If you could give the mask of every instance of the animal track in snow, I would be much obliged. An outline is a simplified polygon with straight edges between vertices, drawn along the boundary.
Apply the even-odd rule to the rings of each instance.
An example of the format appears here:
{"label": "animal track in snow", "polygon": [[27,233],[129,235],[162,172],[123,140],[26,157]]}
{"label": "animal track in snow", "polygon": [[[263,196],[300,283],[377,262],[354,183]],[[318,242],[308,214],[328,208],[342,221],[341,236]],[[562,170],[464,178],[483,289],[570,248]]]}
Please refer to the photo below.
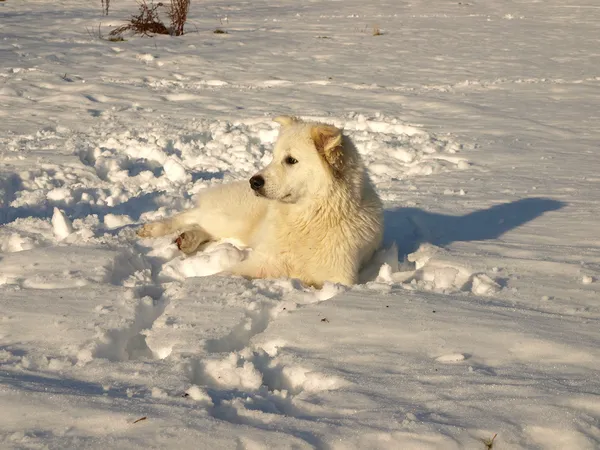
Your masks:
{"label": "animal track in snow", "polygon": [[273,303],[266,300],[256,306],[258,302],[252,303],[248,310],[243,320],[237,325],[225,336],[215,339],[211,339],[206,342],[206,350],[210,353],[215,353],[232,352],[241,350],[249,344],[252,337],[264,331],[267,327],[271,319],[276,316],[277,305],[264,305],[267,303]]}
{"label": "animal track in snow", "polygon": [[[289,313],[299,307],[307,307],[320,301],[318,291],[309,290],[290,280],[256,280],[244,282],[243,292],[235,297],[247,298],[248,303],[243,314],[227,333],[205,340],[204,347],[189,362],[189,381],[193,385],[188,396],[198,398],[200,403],[208,407],[211,414],[218,418],[236,423],[266,424],[270,422],[268,416],[273,414],[297,417],[309,416],[316,411],[309,412],[302,399],[302,395],[311,395],[319,392],[338,389],[346,385],[346,381],[336,376],[328,375],[294,363],[286,354],[284,341],[273,341],[257,346],[253,343],[254,338],[263,332],[279,315]],[[326,416],[338,414],[322,406],[320,413]],[[154,327],[152,333],[161,331]],[[153,338],[153,342],[157,341],[158,335]],[[320,407],[309,405],[313,409]]]}
{"label": "animal track in snow", "polygon": [[248,348],[238,352],[229,353],[224,359],[209,359],[198,361],[192,369],[192,382],[199,385],[221,389],[235,389],[243,391],[259,390],[263,385],[270,391],[285,391],[289,394],[296,395],[304,391],[309,392],[318,392],[328,390],[334,390],[344,386],[347,382],[340,378],[319,373],[298,365],[287,363],[277,355],[285,348],[285,344],[279,343],[275,350],[269,353],[261,348]]}
{"label": "animal track in snow", "polygon": [[125,361],[135,359],[150,358],[157,357],[148,346],[143,331],[149,329],[160,315],[164,312],[168,299],[164,297],[162,288],[155,286],[144,286],[131,291],[129,297],[124,301],[137,301],[133,318],[125,321],[122,327],[109,330],[100,338],[92,352],[93,358],[105,358],[112,361]]}

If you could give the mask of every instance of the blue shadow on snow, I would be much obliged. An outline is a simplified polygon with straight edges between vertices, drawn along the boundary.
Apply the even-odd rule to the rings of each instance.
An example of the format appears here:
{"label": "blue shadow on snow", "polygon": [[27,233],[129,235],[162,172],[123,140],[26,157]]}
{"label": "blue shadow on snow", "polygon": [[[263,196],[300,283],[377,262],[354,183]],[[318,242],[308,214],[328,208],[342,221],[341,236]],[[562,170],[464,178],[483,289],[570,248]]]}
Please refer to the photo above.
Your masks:
{"label": "blue shadow on snow", "polygon": [[516,228],[548,212],[563,208],[567,203],[547,198],[532,197],[493,206],[487,209],[475,211],[462,216],[455,216],[428,212],[418,208],[411,207],[391,209],[384,212],[385,222],[384,242],[388,243],[395,241],[399,247],[400,255],[405,255],[416,250],[421,243],[429,243],[439,246],[443,246],[459,241],[473,241],[494,239],[499,237],[508,231]]}

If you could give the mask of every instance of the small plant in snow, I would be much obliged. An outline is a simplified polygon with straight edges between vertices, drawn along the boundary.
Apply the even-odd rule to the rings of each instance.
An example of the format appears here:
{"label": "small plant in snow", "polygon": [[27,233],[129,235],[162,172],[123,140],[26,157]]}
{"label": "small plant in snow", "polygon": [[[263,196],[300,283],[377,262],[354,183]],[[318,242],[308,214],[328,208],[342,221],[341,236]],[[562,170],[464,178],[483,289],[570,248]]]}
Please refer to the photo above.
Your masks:
{"label": "small plant in snow", "polygon": [[110,2],[110,0],[101,0],[102,6],[102,10],[104,14],[108,16],[109,12]]}
{"label": "small plant in snow", "polygon": [[[135,34],[140,34],[145,36],[149,36],[155,34],[169,34],[177,36],[183,35],[191,0],[171,0],[169,7],[161,2],[154,4],[152,0],[148,4],[147,0],[140,0],[138,14],[132,16],[128,23],[117,28],[110,33],[111,36],[118,36],[127,31],[131,31]],[[164,8],[171,22],[170,28],[167,28],[159,17],[160,8]]]}
{"label": "small plant in snow", "polygon": [[159,8],[163,7],[163,3],[155,4],[151,1],[149,5],[146,0],[140,0],[138,14],[132,16],[128,23],[115,29],[110,32],[110,36],[118,36],[127,31],[133,31],[133,33],[148,36],[152,34],[169,34],[169,31],[159,18]]}

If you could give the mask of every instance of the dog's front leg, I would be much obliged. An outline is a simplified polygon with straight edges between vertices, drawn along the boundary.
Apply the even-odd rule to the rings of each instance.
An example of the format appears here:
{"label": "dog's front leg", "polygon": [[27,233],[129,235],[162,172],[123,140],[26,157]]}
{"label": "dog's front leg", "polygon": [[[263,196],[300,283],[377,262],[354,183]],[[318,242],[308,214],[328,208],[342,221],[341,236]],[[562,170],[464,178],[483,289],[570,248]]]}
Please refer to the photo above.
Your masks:
{"label": "dog's front leg", "polygon": [[159,237],[174,233],[177,231],[183,231],[192,229],[198,226],[198,216],[199,212],[195,209],[191,209],[166,219],[145,224],[137,233],[139,237]]}

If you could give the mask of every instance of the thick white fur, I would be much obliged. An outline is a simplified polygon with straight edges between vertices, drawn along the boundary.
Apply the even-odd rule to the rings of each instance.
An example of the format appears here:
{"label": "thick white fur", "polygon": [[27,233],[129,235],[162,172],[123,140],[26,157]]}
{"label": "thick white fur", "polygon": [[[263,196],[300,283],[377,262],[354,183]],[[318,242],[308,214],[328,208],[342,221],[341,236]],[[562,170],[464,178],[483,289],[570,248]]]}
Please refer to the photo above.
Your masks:
{"label": "thick white fur", "polygon": [[[201,191],[197,207],[160,222],[146,224],[138,233],[141,237],[156,237],[177,232],[182,233],[176,242],[186,254],[195,251],[203,242],[225,238],[236,238],[253,249],[248,258],[234,267],[230,272],[249,278],[297,278],[307,284],[319,287],[326,281],[350,285],[357,282],[359,270],[370,259],[381,243],[383,230],[382,204],[374,189],[353,143],[336,128],[330,125],[303,122],[291,117],[279,117],[274,120],[282,125],[274,150],[274,160],[257,174],[265,179],[264,187],[256,194],[247,181],[231,183]],[[297,163],[289,165],[289,157],[296,159]]]}

